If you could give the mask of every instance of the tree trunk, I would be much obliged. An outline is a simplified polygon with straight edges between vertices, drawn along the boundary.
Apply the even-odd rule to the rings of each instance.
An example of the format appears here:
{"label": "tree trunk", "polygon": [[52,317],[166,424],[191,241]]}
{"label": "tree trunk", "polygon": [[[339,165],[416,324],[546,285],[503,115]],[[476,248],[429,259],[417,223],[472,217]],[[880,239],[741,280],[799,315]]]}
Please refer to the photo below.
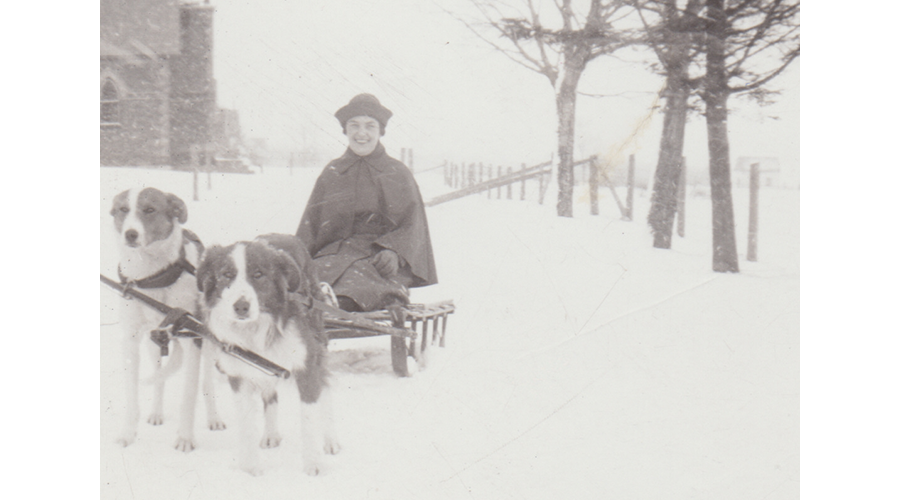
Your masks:
{"label": "tree trunk", "polygon": [[727,125],[727,104],[729,93],[725,68],[725,33],[727,26],[726,15],[722,7],[722,0],[709,0],[707,4],[709,16],[714,21],[708,36],[706,87],[704,95],[706,106],[713,226],[713,271],[718,272],[739,272],[734,222],[730,175],[730,158]]}
{"label": "tree trunk", "polygon": [[558,120],[558,193],[557,210],[558,216],[567,217],[573,217],[574,169],[573,165],[575,124],[575,112],[577,93],[577,87],[583,68],[576,68],[567,63],[565,74],[556,97]]}
{"label": "tree trunk", "polygon": [[710,96],[707,101],[707,122],[712,209],[713,223],[713,270],[717,272],[739,272],[736,243],[730,175],[729,145],[727,131],[727,94],[717,97]]}
{"label": "tree trunk", "polygon": [[681,174],[684,138],[689,90],[686,83],[686,65],[682,65],[677,69],[673,69],[667,77],[667,84],[665,94],[666,103],[664,111],[664,120],[657,167],[655,172],[651,208],[647,219],[654,237],[653,247],[667,249],[671,248],[672,233],[676,212],[678,185]]}

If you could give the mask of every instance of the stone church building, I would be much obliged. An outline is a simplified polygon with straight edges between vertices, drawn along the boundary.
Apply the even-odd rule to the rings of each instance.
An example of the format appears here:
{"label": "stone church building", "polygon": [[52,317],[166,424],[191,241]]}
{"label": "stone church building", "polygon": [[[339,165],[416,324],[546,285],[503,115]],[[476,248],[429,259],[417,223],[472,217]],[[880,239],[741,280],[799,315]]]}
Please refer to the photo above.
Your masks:
{"label": "stone church building", "polygon": [[139,165],[186,167],[193,161],[203,164],[216,162],[234,167],[240,145],[240,131],[235,111],[218,109],[216,102],[216,87],[212,64],[214,8],[210,4],[175,0],[101,0],[100,19],[100,165],[130,166]]}

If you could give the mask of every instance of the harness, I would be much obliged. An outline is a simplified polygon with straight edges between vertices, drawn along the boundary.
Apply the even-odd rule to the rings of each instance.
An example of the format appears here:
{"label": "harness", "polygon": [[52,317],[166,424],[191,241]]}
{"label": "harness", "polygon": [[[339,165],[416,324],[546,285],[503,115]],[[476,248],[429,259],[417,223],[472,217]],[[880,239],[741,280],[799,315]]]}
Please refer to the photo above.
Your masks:
{"label": "harness", "polygon": [[[192,275],[195,275],[196,270],[195,266],[188,261],[186,257],[185,246],[182,245],[178,259],[162,270],[150,276],[137,280],[130,279],[122,274],[120,266],[118,270],[118,275],[121,283],[127,287],[134,287],[145,289],[165,288],[175,283],[181,276],[183,272],[187,272]],[[185,241],[192,243],[198,248],[198,254],[202,254],[203,250],[202,242],[199,239],[191,230],[183,229],[183,237]]]}
{"label": "harness", "polygon": [[[196,267],[186,259],[185,243],[180,248],[179,258],[164,269],[148,277],[138,280],[134,280],[124,276],[121,270],[121,265],[117,270],[119,279],[123,287],[123,297],[130,299],[129,292],[132,288],[149,289],[167,288],[176,282],[184,272],[195,275]],[[168,314],[159,327],[151,331],[151,338],[153,342],[160,346],[160,353],[163,357],[168,355],[168,340],[178,329],[174,327],[177,318]],[[198,255],[202,255],[204,248],[202,243],[195,233],[183,228],[183,241],[192,243],[197,247]],[[198,337],[193,340],[199,349],[202,339]]]}

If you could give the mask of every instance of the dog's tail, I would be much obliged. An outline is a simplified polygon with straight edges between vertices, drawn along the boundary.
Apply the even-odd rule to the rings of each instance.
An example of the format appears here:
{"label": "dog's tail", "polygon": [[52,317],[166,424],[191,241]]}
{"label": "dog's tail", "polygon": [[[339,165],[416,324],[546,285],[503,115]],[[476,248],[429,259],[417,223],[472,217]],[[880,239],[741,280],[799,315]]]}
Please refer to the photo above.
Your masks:
{"label": "dog's tail", "polygon": [[171,343],[173,347],[168,362],[164,363],[159,370],[149,377],[144,380],[144,384],[154,384],[163,382],[179,370],[183,362],[184,353],[180,341],[174,339]]}

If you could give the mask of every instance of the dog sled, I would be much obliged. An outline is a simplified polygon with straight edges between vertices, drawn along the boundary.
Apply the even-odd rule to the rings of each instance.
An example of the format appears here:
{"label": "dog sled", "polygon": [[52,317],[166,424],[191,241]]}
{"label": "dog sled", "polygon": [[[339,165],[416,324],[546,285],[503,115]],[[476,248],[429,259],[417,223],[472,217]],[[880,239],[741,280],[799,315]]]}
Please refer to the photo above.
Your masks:
{"label": "dog sled", "polygon": [[441,347],[445,346],[448,316],[456,311],[452,300],[427,304],[409,304],[388,309],[369,312],[347,312],[329,306],[324,310],[326,331],[331,339],[348,339],[387,335],[391,336],[391,359],[394,372],[402,378],[410,375],[408,360],[411,356],[419,365],[423,364],[427,351],[437,345]]}
{"label": "dog sled", "polygon": [[[313,306],[323,311],[326,332],[330,339],[348,339],[378,336],[391,336],[391,358],[393,371],[400,377],[410,376],[408,358],[412,357],[419,364],[424,363],[426,351],[437,345],[444,348],[448,316],[456,310],[451,300],[427,304],[410,304],[372,312],[347,312],[315,299]],[[167,354],[169,340],[174,337],[200,339],[211,342],[226,353],[239,359],[270,375],[286,379],[290,377],[290,371],[249,350],[220,341],[205,325],[184,309],[174,308],[142,293],[131,286],[117,282],[101,274],[100,281],[124,295],[138,300],[166,316],[159,327],[151,332],[151,338],[160,348],[163,355]],[[421,324],[421,335],[417,332]]]}

